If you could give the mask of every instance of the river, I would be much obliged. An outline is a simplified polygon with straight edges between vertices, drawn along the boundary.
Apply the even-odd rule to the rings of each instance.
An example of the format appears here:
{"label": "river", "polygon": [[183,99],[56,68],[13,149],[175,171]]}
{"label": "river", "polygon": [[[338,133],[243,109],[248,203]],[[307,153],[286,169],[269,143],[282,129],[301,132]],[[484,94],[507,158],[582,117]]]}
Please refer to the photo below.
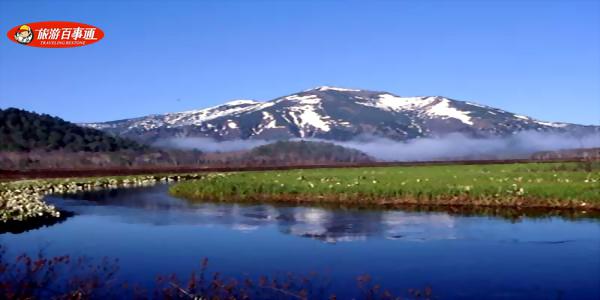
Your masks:
{"label": "river", "polygon": [[355,296],[356,276],[369,273],[375,282],[397,294],[405,294],[407,289],[430,286],[435,296],[441,299],[600,299],[600,221],[592,219],[571,220],[559,217],[506,219],[492,216],[462,216],[439,212],[413,212],[398,210],[376,210],[289,206],[194,203],[168,196],[166,184],[152,187],[83,193],[75,196],[50,196],[46,199],[63,210],[74,212],[74,216],[60,223],[16,234],[0,234],[0,243],[7,247],[10,256],[24,252],[34,254],[42,249],[46,255],[86,256],[96,260],[105,256],[119,259],[120,279],[151,286],[158,274],[176,273],[184,277],[197,268],[202,258],[209,258],[209,270],[218,271],[228,277],[271,275],[289,272],[304,274],[314,272],[331,281],[330,290],[342,299]]}

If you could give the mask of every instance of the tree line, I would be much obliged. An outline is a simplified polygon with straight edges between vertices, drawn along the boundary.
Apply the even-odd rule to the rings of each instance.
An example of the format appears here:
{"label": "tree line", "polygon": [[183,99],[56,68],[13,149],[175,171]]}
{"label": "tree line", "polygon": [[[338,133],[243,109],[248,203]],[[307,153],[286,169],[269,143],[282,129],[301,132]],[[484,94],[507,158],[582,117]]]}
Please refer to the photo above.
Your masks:
{"label": "tree line", "polygon": [[39,114],[15,108],[9,108],[7,109],[0,109],[0,151],[64,150],[76,152],[78,151],[93,152],[111,152],[123,150],[141,150],[146,147],[131,140],[111,136],[99,130],[83,127],[46,114]]}

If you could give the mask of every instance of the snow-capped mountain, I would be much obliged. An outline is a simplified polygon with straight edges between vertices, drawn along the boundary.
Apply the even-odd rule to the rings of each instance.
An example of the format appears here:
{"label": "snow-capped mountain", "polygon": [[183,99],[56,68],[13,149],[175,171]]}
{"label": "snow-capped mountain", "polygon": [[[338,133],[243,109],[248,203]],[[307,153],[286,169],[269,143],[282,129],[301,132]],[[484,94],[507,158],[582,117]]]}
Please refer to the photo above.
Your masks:
{"label": "snow-capped mountain", "polygon": [[576,135],[600,131],[600,126],[587,126],[564,123],[546,122],[487,106],[438,96],[405,97],[383,92],[322,86],[265,102],[250,100],[236,100],[221,105],[203,109],[98,123],[87,123],[82,125],[147,142],[155,141],[162,138],[181,137],[209,137],[219,140],[244,139],[265,139],[314,138],[330,140],[349,140],[361,135],[372,135],[398,140],[405,140],[422,137],[438,136],[454,132],[458,132],[475,137],[483,137],[512,134],[527,130],[562,132],[572,132]]}

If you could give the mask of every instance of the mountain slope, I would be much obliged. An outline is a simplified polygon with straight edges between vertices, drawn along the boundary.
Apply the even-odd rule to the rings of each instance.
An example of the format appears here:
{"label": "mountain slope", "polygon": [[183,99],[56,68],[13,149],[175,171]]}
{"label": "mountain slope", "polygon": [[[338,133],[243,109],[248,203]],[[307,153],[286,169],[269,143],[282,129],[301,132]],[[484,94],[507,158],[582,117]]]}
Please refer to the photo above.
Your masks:
{"label": "mountain slope", "polygon": [[458,132],[475,137],[502,136],[528,130],[560,132],[571,132],[575,134],[582,134],[599,131],[599,127],[541,121],[484,105],[437,96],[415,97],[401,97],[385,92],[349,89],[323,86],[264,102],[249,100],[238,100],[205,109],[151,116],[100,123],[88,123],[83,125],[147,142],[151,142],[162,138],[181,137],[210,137],[218,140],[237,139],[267,139],[316,138],[341,141],[349,140],[362,135],[373,135],[398,140],[407,140],[422,137],[438,136],[454,132]]}
{"label": "mountain slope", "polygon": [[131,149],[136,151],[145,147],[133,141],[117,137],[111,136],[104,132],[95,129],[82,127],[55,117],[44,114],[38,114],[14,108],[0,109],[0,151],[58,150],[63,149],[71,151],[108,152]]}

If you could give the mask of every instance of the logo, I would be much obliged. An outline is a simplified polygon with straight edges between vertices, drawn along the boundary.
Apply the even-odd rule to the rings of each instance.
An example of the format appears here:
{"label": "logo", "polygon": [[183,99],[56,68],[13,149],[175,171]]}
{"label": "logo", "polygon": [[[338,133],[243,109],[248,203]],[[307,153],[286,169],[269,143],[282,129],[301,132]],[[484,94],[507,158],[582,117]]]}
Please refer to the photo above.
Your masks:
{"label": "logo", "polygon": [[14,42],[27,46],[46,48],[64,48],[77,47],[89,45],[99,41],[104,37],[104,32],[97,27],[81,23],[62,21],[48,21],[44,22],[40,22],[21,24],[12,28],[7,34],[8,38]]}
{"label": "logo", "polygon": [[19,43],[24,44],[28,44],[32,41],[33,37],[33,33],[29,25],[23,25],[19,27],[14,36],[15,40]]}

